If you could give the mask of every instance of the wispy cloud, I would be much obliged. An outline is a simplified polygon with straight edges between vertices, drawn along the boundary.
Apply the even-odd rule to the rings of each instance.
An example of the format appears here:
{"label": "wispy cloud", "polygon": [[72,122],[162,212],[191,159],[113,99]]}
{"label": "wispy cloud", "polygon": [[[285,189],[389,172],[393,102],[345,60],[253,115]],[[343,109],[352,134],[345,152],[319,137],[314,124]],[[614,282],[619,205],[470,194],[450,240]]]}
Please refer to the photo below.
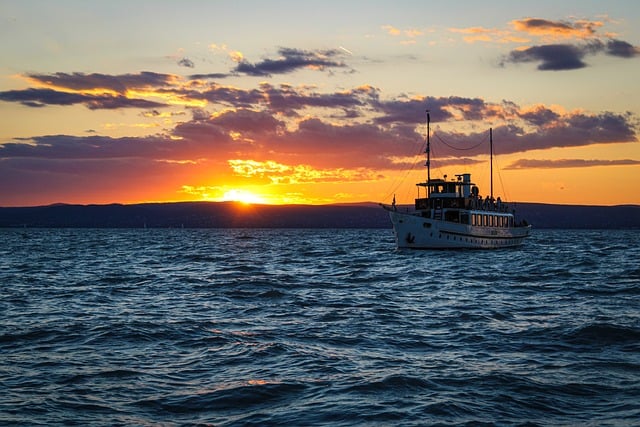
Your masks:
{"label": "wispy cloud", "polygon": [[519,159],[506,167],[505,169],[549,169],[572,168],[612,166],[640,165],[640,160],[625,159],[617,160],[589,159],[562,159],[556,160],[534,159]]}
{"label": "wispy cloud", "polygon": [[400,44],[409,45],[416,43],[416,39],[425,35],[428,31],[420,29],[414,28],[401,29],[396,27],[392,25],[384,25],[380,28],[390,36],[400,38]]}
{"label": "wispy cloud", "polygon": [[77,72],[75,73],[65,73],[61,72],[50,74],[39,74],[35,73],[27,74],[25,77],[36,85],[57,89],[66,89],[80,91],[85,91],[90,90],[94,91],[101,90],[114,92],[120,94],[125,94],[127,90],[164,87],[172,85],[177,77],[173,75],[151,72],[146,72],[112,75],[97,73],[86,74]]}
{"label": "wispy cloud", "polygon": [[43,107],[47,105],[62,105],[67,106],[77,104],[81,104],[92,110],[103,109],[136,108],[144,109],[166,107],[168,104],[137,98],[131,98],[120,95],[111,95],[107,94],[97,95],[78,93],[63,92],[50,89],[43,89],[30,88],[23,90],[16,90],[0,92],[0,100],[11,102],[18,102],[26,106],[33,107]]}
{"label": "wispy cloud", "polygon": [[270,76],[274,74],[285,74],[304,68],[322,70],[337,68],[346,68],[347,66],[344,62],[339,59],[345,55],[344,51],[340,49],[319,50],[313,51],[289,48],[280,48],[279,51],[280,56],[275,59],[266,58],[256,63],[251,63],[242,56],[234,70],[237,73],[245,74],[253,76]]}
{"label": "wispy cloud", "polygon": [[491,43],[525,43],[529,41],[529,39],[518,35],[511,31],[502,29],[493,29],[481,27],[471,27],[467,28],[449,28],[449,32],[463,34],[463,40],[468,43],[484,42]]}
{"label": "wispy cloud", "polygon": [[181,66],[189,68],[194,68],[195,66],[194,62],[188,58],[185,57],[177,61],[177,63],[180,67]]}

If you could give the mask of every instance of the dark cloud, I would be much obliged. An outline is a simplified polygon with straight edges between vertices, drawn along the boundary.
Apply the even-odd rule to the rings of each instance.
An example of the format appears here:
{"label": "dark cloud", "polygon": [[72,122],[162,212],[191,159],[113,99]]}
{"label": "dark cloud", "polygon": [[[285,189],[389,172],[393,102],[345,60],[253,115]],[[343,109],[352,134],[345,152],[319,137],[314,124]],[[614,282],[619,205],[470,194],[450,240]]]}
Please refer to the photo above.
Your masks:
{"label": "dark cloud", "polygon": [[273,74],[284,74],[292,72],[302,68],[316,68],[322,70],[330,68],[346,68],[346,63],[334,59],[345,55],[342,51],[338,49],[315,51],[311,51],[289,48],[279,48],[280,59],[264,59],[263,61],[253,64],[245,60],[241,61],[234,70],[237,73],[245,74],[253,76],[270,76]]}
{"label": "dark cloud", "polygon": [[[279,86],[263,83],[256,88],[247,89],[202,82],[194,84],[170,77],[140,73],[120,80],[121,88],[157,79],[159,87],[147,87],[149,91],[186,100],[206,100],[212,113],[200,108],[191,109],[192,118],[177,124],[164,135],[151,138],[121,138],[53,136],[37,137],[29,144],[19,140],[0,146],[0,158],[30,157],[55,158],[59,156],[70,159],[134,157],[175,160],[209,158],[287,159],[296,164],[316,164],[321,167],[364,167],[395,168],[403,166],[391,159],[415,155],[415,146],[424,140],[425,110],[429,109],[434,130],[433,149],[437,158],[446,159],[484,155],[488,152],[488,129],[477,130],[478,123],[493,123],[496,153],[503,154],[558,147],[571,147],[607,143],[636,142],[637,118],[631,113],[562,113],[544,106],[524,110],[512,102],[491,103],[481,98],[418,96],[383,99],[378,89],[367,85],[337,92],[321,93],[309,87]],[[74,74],[53,74],[56,83],[87,89],[87,94],[34,88],[0,93],[0,100],[35,106],[80,104],[92,109],[142,108],[144,117],[160,117],[164,104],[112,95],[93,95],[89,83],[80,82],[82,75],[101,88],[116,80],[105,76]],[[463,122],[458,132],[446,131],[452,127],[439,124]],[[314,118],[298,119],[307,115]]]}
{"label": "dark cloud", "polygon": [[[605,112],[598,114],[573,113],[558,117],[553,123],[544,123],[529,130],[515,124],[506,124],[493,128],[494,149],[497,154],[507,154],[552,148],[586,146],[596,144],[630,142],[638,142],[632,113],[620,114]],[[447,132],[440,130],[435,133],[435,148],[442,156],[479,155],[488,153],[488,130],[466,134]]]}
{"label": "dark cloud", "polygon": [[521,50],[514,50],[505,58],[505,62],[517,63],[532,62],[540,62],[537,68],[540,70],[555,70],[553,71],[578,69],[583,68],[588,65],[581,60],[585,55],[585,51],[577,46],[566,44],[553,44],[551,45],[536,46]]}
{"label": "dark cloud", "polygon": [[[261,85],[261,89],[267,102],[272,110],[283,113],[288,116],[296,116],[295,111],[309,107],[316,107],[331,108],[347,110],[368,105],[378,97],[378,90],[370,86],[364,86],[351,90],[341,92],[324,94],[297,89],[288,85],[281,85],[279,88],[266,83]],[[356,116],[355,111],[351,110],[349,115]]]}
{"label": "dark cloud", "polygon": [[570,168],[577,168],[601,166],[615,166],[636,165],[640,165],[640,160],[625,159],[619,160],[587,159],[566,159],[554,160],[532,159],[519,159],[506,167],[505,169],[547,169]]}
{"label": "dark cloud", "polygon": [[240,109],[235,111],[231,111],[212,117],[209,121],[213,124],[234,132],[250,133],[256,135],[272,134],[285,129],[285,123],[273,117],[270,113],[245,109]]}
{"label": "dark cloud", "polygon": [[194,68],[195,66],[194,62],[188,58],[185,57],[176,62],[180,66],[181,66],[189,68]]}
{"label": "dark cloud", "polygon": [[[239,109],[211,115],[202,110],[194,109],[194,119],[175,125],[170,134],[144,137],[111,138],[97,135],[78,136],[53,135],[17,140],[0,145],[0,187],[36,196],[39,189],[45,188],[53,192],[58,184],[67,198],[71,189],[80,188],[72,182],[81,179],[85,189],[114,191],[114,200],[121,201],[114,189],[119,184],[140,183],[141,197],[148,197],[149,188],[167,189],[167,174],[181,172],[186,183],[195,172],[206,174],[206,169],[226,167],[228,159],[246,159],[276,162],[283,165],[306,165],[319,170],[363,170],[362,174],[353,173],[352,180],[370,180],[372,171],[409,168],[413,165],[407,160],[422,155],[423,128],[398,114],[397,121],[380,125],[372,121],[362,122],[312,118],[287,126],[268,109]],[[635,142],[634,115],[608,113],[592,114],[554,114],[541,107],[533,113],[520,113],[527,124],[526,128],[511,124],[494,127],[494,149],[497,155],[556,147],[586,146],[591,144]],[[458,163],[467,165],[482,161],[488,153],[488,129],[463,133],[446,132],[439,127],[440,123],[461,119],[443,113],[464,106],[461,98],[433,98],[424,98],[434,105],[434,134],[432,138],[433,161],[437,168]],[[582,166],[638,164],[635,160],[586,162]],[[134,178],[142,172],[146,178],[158,177],[154,185],[142,185],[142,178]],[[541,163],[536,164],[520,161],[510,168],[543,167]],[[485,116],[493,115],[498,106],[487,103]],[[569,167],[567,163],[557,162],[546,167]],[[207,160],[205,165],[197,164],[203,159]],[[480,104],[479,99],[470,105]],[[517,114],[515,120],[523,121]],[[571,167],[581,166],[574,162]]]}
{"label": "dark cloud", "polygon": [[212,83],[204,91],[183,91],[182,94],[187,98],[199,100],[205,100],[214,104],[221,104],[241,108],[250,107],[265,102],[264,93],[258,89],[242,89],[229,86],[224,86]]}
{"label": "dark cloud", "polygon": [[172,152],[169,139],[160,137],[151,137],[139,138],[135,137],[115,138],[96,135],[90,136],[51,135],[32,138],[27,141],[19,139],[13,142],[6,143],[0,146],[0,158],[34,158],[78,160],[115,158],[151,158],[166,156],[170,159]]}
{"label": "dark cloud", "polygon": [[606,47],[606,53],[610,55],[625,58],[631,58],[640,55],[640,48],[634,46],[627,42],[619,40],[608,40]]}
{"label": "dark cloud", "polygon": [[426,122],[426,110],[429,110],[432,122],[442,122],[452,120],[484,120],[502,116],[501,112],[508,108],[506,104],[502,106],[489,105],[483,99],[452,96],[450,97],[427,97],[420,99],[416,98],[400,97],[394,100],[383,100],[374,103],[375,110],[383,114],[374,119],[377,124],[395,123],[420,124]]}
{"label": "dark cloud", "polygon": [[537,69],[545,71],[558,71],[578,69],[587,67],[589,65],[583,61],[584,57],[588,55],[594,55],[603,52],[611,56],[615,56],[625,58],[631,58],[640,55],[640,49],[624,41],[616,40],[610,40],[605,43],[599,40],[592,40],[581,45],[563,44],[555,44],[536,46],[531,47],[521,50],[513,50],[502,61],[503,66],[507,63],[518,63],[539,62]]}
{"label": "dark cloud", "polygon": [[92,110],[101,109],[140,108],[155,108],[167,106],[166,104],[140,99],[131,99],[124,96],[98,95],[91,95],[87,94],[62,92],[50,89],[44,89],[28,88],[30,89],[0,92],[0,101],[17,102],[30,107],[43,107],[47,105],[61,105],[65,106],[81,104]]}
{"label": "dark cloud", "polygon": [[541,106],[533,110],[520,113],[519,112],[519,116],[528,122],[537,126],[543,126],[548,125],[556,121],[560,118],[559,114],[547,108]]}
{"label": "dark cloud", "polygon": [[90,74],[80,73],[59,73],[50,74],[29,74],[26,76],[35,81],[51,86],[81,91],[85,90],[98,89],[110,90],[118,93],[123,94],[129,89],[154,88],[169,86],[176,77],[169,74],[162,74],[151,72],[144,72],[133,74],[110,75],[95,73]]}
{"label": "dark cloud", "polygon": [[189,75],[188,78],[192,80],[199,80],[218,79],[223,79],[229,77],[229,74],[223,73],[209,73],[207,74],[197,74]]}
{"label": "dark cloud", "polygon": [[29,88],[22,90],[15,90],[0,92],[0,100],[10,102],[18,102],[31,107],[42,107],[48,105],[72,105],[84,102],[86,101],[86,97],[80,94],[61,92],[50,89],[43,89]]}

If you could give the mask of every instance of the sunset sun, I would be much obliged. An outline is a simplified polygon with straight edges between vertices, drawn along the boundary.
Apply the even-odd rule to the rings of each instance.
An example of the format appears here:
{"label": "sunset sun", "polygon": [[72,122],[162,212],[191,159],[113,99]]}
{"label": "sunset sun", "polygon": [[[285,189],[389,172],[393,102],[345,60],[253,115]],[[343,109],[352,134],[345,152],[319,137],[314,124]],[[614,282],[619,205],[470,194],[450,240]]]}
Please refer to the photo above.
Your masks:
{"label": "sunset sun", "polygon": [[247,204],[265,204],[266,202],[262,197],[251,192],[246,190],[233,189],[224,193],[222,201],[233,201],[242,203]]}

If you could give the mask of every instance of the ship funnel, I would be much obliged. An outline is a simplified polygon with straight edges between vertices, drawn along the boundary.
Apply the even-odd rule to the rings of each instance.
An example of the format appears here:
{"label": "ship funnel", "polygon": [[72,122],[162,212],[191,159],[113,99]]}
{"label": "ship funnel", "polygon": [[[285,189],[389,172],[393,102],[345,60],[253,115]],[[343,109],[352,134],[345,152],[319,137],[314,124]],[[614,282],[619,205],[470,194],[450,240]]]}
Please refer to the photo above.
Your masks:
{"label": "ship funnel", "polygon": [[461,175],[463,184],[462,187],[462,196],[465,197],[469,197],[471,193],[471,174],[467,173]]}

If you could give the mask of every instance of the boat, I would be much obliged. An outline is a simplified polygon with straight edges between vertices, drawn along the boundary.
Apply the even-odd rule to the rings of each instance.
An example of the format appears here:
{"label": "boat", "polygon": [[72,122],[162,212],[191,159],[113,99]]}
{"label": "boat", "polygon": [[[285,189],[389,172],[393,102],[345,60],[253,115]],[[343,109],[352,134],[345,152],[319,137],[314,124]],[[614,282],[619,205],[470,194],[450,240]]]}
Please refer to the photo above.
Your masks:
{"label": "boat", "polygon": [[[479,188],[472,182],[470,173],[456,174],[454,179],[448,179],[446,174],[443,178],[431,179],[430,162],[430,116],[427,110],[427,131],[426,156],[427,180],[416,184],[418,188],[418,196],[413,207],[400,207],[396,205],[395,194],[391,205],[380,204],[388,212],[393,226],[396,242],[398,249],[453,249],[458,248],[481,249],[516,247],[523,244],[526,238],[530,235],[531,225],[524,221],[516,221],[515,210],[507,203],[493,197],[493,131],[489,129],[491,176],[491,193],[483,199],[480,195]],[[420,197],[420,188],[426,189],[426,197]]]}

